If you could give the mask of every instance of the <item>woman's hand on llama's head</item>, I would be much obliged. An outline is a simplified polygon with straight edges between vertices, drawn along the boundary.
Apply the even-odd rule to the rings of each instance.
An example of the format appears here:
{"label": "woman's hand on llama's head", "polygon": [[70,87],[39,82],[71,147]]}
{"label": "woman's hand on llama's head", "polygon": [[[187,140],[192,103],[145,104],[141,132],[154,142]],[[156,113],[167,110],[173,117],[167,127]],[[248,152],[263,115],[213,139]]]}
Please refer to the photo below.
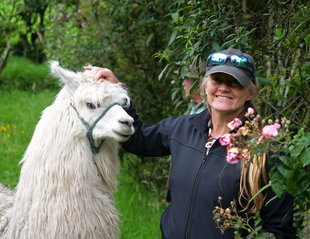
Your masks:
{"label": "woman's hand on llama's head", "polygon": [[114,83],[120,83],[114,74],[110,69],[106,68],[97,67],[89,66],[85,66],[84,69],[86,70],[90,70],[92,72],[95,79],[96,80],[100,82],[104,81],[108,81]]}

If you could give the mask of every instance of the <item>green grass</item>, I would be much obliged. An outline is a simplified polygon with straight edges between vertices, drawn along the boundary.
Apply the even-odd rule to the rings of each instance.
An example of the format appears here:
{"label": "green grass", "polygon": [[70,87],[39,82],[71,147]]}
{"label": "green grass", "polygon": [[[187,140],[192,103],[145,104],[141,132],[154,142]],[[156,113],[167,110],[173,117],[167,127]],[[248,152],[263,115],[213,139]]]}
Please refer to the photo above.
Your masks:
{"label": "green grass", "polygon": [[0,88],[8,90],[13,89],[17,89],[24,90],[30,92],[38,92],[45,89],[59,89],[59,82],[54,78],[53,78],[49,72],[49,68],[48,63],[41,64],[37,64],[28,59],[24,57],[10,56],[8,59],[6,66],[0,74],[0,84],[1,82]]}
{"label": "green grass", "polygon": [[161,205],[158,199],[158,196],[153,193],[147,192],[145,188],[142,187],[133,180],[126,172],[122,172],[119,181],[120,181],[119,190],[116,194],[116,205],[120,213],[120,221],[121,239],[154,239],[161,238],[160,229],[159,227],[161,215],[164,209],[162,203]]}
{"label": "green grass", "polygon": [[[19,163],[30,141],[36,124],[40,118],[40,114],[45,107],[51,104],[57,92],[55,91],[42,91],[35,94],[17,90],[8,91],[0,90],[0,176],[0,182],[12,188],[16,186],[18,180],[20,168]],[[123,169],[119,181],[119,189],[116,193],[116,204],[120,214],[121,224],[120,222],[121,239],[153,239],[160,238],[159,220],[164,206],[158,201],[158,196],[153,193],[148,192],[133,180]]]}
{"label": "green grass", "polygon": [[23,91],[13,90],[9,92],[0,90],[1,97],[0,98],[0,142],[1,140],[0,149],[0,181],[4,184],[12,188],[16,186],[18,179],[20,166],[18,164],[22,157],[32,136],[35,126],[39,119],[41,111],[52,102],[56,94],[56,92],[43,91],[39,93],[35,94],[28,93]]}

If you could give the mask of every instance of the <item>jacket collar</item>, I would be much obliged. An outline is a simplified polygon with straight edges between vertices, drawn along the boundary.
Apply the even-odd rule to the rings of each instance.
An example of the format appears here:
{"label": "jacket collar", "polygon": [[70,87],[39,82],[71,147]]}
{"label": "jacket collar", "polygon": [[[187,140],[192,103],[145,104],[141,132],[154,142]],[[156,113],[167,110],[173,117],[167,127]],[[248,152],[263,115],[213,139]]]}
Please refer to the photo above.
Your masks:
{"label": "jacket collar", "polygon": [[[209,136],[208,134],[209,130],[208,125],[209,120],[211,120],[210,114],[208,110],[206,108],[205,110],[198,114],[195,114],[190,117],[190,121],[193,125],[203,136],[206,140],[207,140]],[[246,116],[241,119],[242,123],[243,124],[239,127],[244,126],[246,120],[248,120],[248,118]],[[234,133],[237,131],[235,130],[230,130],[229,133]]]}
{"label": "jacket collar", "polygon": [[195,114],[190,117],[190,121],[197,130],[202,134],[206,141],[208,138],[208,123],[210,119],[210,114],[208,110],[207,109],[198,114]]}

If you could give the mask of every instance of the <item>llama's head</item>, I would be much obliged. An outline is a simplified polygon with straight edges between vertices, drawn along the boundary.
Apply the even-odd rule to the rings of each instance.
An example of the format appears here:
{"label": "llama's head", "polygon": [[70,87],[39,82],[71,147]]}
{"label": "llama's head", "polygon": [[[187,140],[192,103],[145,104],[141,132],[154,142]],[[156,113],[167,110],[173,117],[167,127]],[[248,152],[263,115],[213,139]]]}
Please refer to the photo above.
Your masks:
{"label": "llama's head", "polygon": [[99,150],[100,144],[107,138],[111,138],[119,142],[125,142],[134,133],[133,120],[127,113],[124,108],[129,106],[130,100],[126,90],[118,84],[107,82],[99,82],[94,79],[91,71],[80,72],[76,73],[65,69],[59,66],[58,62],[53,61],[51,64],[51,72],[59,78],[64,84],[64,86],[69,93],[71,106],[75,110],[81,121],[84,125],[91,144]]}

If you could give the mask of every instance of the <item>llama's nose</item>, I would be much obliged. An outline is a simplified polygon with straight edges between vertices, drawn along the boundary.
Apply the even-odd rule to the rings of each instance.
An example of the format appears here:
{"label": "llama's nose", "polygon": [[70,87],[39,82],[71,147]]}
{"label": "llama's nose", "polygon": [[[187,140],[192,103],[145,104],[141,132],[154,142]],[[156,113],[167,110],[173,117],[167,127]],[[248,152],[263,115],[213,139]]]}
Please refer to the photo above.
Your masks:
{"label": "llama's nose", "polygon": [[119,120],[120,123],[125,125],[129,127],[131,127],[133,125],[133,121],[135,121],[131,118],[123,118]]}

